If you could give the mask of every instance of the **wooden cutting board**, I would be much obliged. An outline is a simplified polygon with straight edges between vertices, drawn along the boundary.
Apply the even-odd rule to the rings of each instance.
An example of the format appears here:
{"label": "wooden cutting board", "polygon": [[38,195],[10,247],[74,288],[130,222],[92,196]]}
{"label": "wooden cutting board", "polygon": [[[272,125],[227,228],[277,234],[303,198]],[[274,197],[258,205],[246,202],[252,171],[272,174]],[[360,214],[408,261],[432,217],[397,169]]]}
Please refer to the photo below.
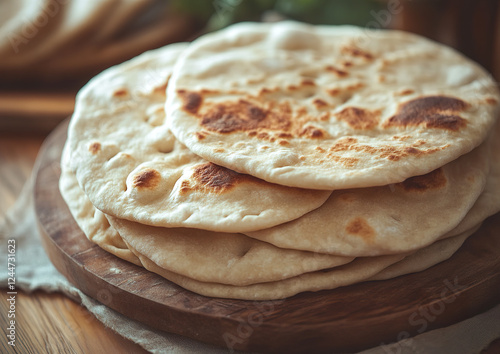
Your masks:
{"label": "wooden cutting board", "polygon": [[51,260],[60,272],[85,293],[126,316],[158,329],[183,335],[205,342],[229,348],[270,352],[349,352],[389,343],[436,328],[447,326],[489,309],[500,302],[500,214],[489,218],[452,258],[425,271],[385,281],[367,282],[333,290],[302,294],[280,301],[247,301],[204,297],[183,289],[153,273],[115,257],[88,241],[73,219],[58,190],[61,151],[66,137],[67,122],[61,125],[46,141],[38,158],[34,196],[37,216],[44,246]]}

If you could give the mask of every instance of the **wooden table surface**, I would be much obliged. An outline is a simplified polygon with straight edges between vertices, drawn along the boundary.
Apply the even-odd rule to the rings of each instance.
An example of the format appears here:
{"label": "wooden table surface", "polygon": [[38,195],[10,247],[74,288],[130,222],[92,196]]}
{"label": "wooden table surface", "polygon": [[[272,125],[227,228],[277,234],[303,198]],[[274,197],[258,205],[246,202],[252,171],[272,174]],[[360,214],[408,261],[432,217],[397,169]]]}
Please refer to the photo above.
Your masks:
{"label": "wooden table surface", "polygon": [[[0,353],[7,353],[118,353],[147,353],[144,349],[124,338],[107,328],[82,306],[59,293],[47,293],[39,291],[30,294],[18,292],[16,300],[17,305],[16,310],[17,321],[16,342],[15,352],[7,343],[2,330],[3,337],[0,341]],[[0,133],[0,220],[4,216],[6,211],[15,201],[25,182],[29,177],[39,149],[44,139],[44,136],[13,136]],[[7,326],[7,318],[8,306],[6,290],[2,289],[0,293],[0,327],[4,330]]]}

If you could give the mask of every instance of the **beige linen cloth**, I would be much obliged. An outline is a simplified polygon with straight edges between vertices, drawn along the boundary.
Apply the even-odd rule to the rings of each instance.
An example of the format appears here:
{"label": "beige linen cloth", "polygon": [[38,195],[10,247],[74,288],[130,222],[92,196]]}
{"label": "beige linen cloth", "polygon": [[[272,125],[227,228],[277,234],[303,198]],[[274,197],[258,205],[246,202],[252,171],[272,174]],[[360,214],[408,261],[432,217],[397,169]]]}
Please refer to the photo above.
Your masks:
{"label": "beige linen cloth", "polygon": [[[84,294],[70,283],[57,271],[48,258],[40,242],[34,214],[32,191],[32,182],[27,182],[17,202],[7,214],[5,220],[0,222],[0,259],[7,260],[7,239],[16,239],[16,289],[28,292],[41,289],[50,292],[61,292],[80,303],[105,325],[124,337],[138,344],[152,353],[228,353],[233,351],[226,348],[218,348],[178,335],[159,331],[127,318]],[[399,342],[370,349],[362,352],[363,354],[406,353],[444,354],[449,353],[459,354],[478,353],[496,339],[500,337],[500,304],[491,310],[449,327],[428,332]],[[7,272],[3,270],[0,274],[0,288],[7,288]]]}

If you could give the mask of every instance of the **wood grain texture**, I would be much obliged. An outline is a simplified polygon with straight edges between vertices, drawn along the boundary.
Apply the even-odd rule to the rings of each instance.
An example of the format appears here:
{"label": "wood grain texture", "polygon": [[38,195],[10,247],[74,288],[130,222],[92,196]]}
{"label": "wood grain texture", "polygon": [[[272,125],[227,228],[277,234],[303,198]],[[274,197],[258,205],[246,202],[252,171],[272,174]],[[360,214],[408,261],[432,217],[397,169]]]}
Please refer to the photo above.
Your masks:
{"label": "wood grain texture", "polygon": [[[16,313],[18,322],[16,348],[9,346],[6,340],[0,340],[0,353],[105,353],[114,350],[121,353],[147,353],[140,346],[123,338],[107,328],[82,306],[59,293],[49,294],[39,291],[29,294],[18,292]],[[43,135],[8,135],[0,135],[0,220],[14,203],[24,184],[30,176],[38,151],[44,139]],[[6,292],[4,288],[0,292],[0,328],[7,328],[7,322],[8,305]]]}
{"label": "wood grain texture", "polygon": [[281,301],[249,301],[209,298],[189,292],[158,276],[105,252],[87,240],[72,218],[58,191],[59,165],[60,152],[65,139],[64,126],[49,138],[42,153],[35,188],[35,205],[45,248],[56,267],[84,292],[123,314],[156,328],[185,335],[205,342],[236,349],[245,349],[272,352],[280,351],[295,352],[351,352],[395,341],[406,336],[449,325],[470,317],[496,305],[500,298],[500,214],[490,218],[484,225],[452,258],[425,271],[386,281],[367,282],[334,290],[300,294]]}

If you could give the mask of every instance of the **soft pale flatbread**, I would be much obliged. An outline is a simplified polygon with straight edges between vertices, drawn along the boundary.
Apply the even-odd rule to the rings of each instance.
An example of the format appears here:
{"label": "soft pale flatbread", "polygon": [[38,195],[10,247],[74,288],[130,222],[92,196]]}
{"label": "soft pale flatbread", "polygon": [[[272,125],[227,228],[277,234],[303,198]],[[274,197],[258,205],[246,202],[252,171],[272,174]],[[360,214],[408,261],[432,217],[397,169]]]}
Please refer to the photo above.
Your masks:
{"label": "soft pale flatbread", "polygon": [[187,289],[206,296],[252,300],[272,300],[286,298],[302,292],[332,289],[365,281],[378,280],[384,280],[424,270],[451,257],[468,237],[477,229],[477,227],[458,236],[438,242],[407,256],[401,255],[370,257],[360,257],[345,265],[327,270],[308,273],[281,281],[257,284],[246,286],[233,286],[221,284],[200,282],[165,270],[152,261],[129,246],[132,251],[136,254],[145,268]]}
{"label": "soft pale flatbread", "polygon": [[[385,186],[334,191],[326,203],[319,208],[293,221],[270,228],[245,234],[257,239],[274,244],[279,247],[350,256],[371,256],[406,252],[419,249],[432,243],[455,228],[464,218],[484,190],[488,174],[490,140],[471,152],[426,175],[410,178],[401,183]],[[477,222],[467,228],[471,228],[483,220],[472,220]],[[498,140],[498,135],[491,138]]]}
{"label": "soft pale flatbread", "polygon": [[464,232],[456,236],[451,237],[436,242],[409,255],[402,260],[386,268],[369,280],[382,280],[391,279],[399,276],[422,271],[450,258],[462,245],[468,237],[472,235],[479,229],[480,224],[472,229]]}
{"label": "soft pale flatbread", "polygon": [[66,146],[69,158],[69,169],[75,173],[80,185],[93,204],[104,213],[125,219],[155,226],[197,228],[214,231],[233,232],[252,231],[277,225],[299,217],[323,204],[332,192],[292,188],[268,183],[251,176],[239,174],[201,159],[177,141],[164,122],[165,89],[175,61],[188,44],[176,44],[143,55],[128,62],[109,69],[92,80],[78,95],[75,111],[70,124]]}
{"label": "soft pale flatbread", "polygon": [[175,136],[192,151],[208,160],[236,171],[250,174],[274,183],[305,188],[338,189],[378,186],[401,182],[407,178],[428,173],[472,150],[484,140],[499,111],[499,93],[493,80],[482,68],[451,49],[412,34],[395,31],[376,31],[347,26],[314,26],[290,22],[282,22],[275,24],[240,23],[194,41],[179,59],[169,85],[166,107],[169,123]]}
{"label": "soft pale flatbread", "polygon": [[244,286],[249,284],[276,281],[319,270],[340,266],[351,262],[354,258],[327,255],[310,252],[282,249],[240,234],[220,233],[194,229],[153,227],[108,216],[94,208],[79,186],[74,175],[63,168],[60,180],[60,190],[77,223],[91,241],[97,243],[100,247],[113,254],[136,264],[138,260],[128,249],[128,244],[166,270],[200,281]]}
{"label": "soft pale flatbread", "polygon": [[202,282],[165,270],[146,257],[130,247],[145,268],[175,283],[184,288],[205,296],[249,300],[272,300],[286,298],[302,292],[333,289],[367,280],[385,268],[403,259],[404,255],[396,255],[359,258],[344,266],[334,268],[330,270],[313,272],[275,282],[259,283],[246,286],[234,286],[225,284]]}

